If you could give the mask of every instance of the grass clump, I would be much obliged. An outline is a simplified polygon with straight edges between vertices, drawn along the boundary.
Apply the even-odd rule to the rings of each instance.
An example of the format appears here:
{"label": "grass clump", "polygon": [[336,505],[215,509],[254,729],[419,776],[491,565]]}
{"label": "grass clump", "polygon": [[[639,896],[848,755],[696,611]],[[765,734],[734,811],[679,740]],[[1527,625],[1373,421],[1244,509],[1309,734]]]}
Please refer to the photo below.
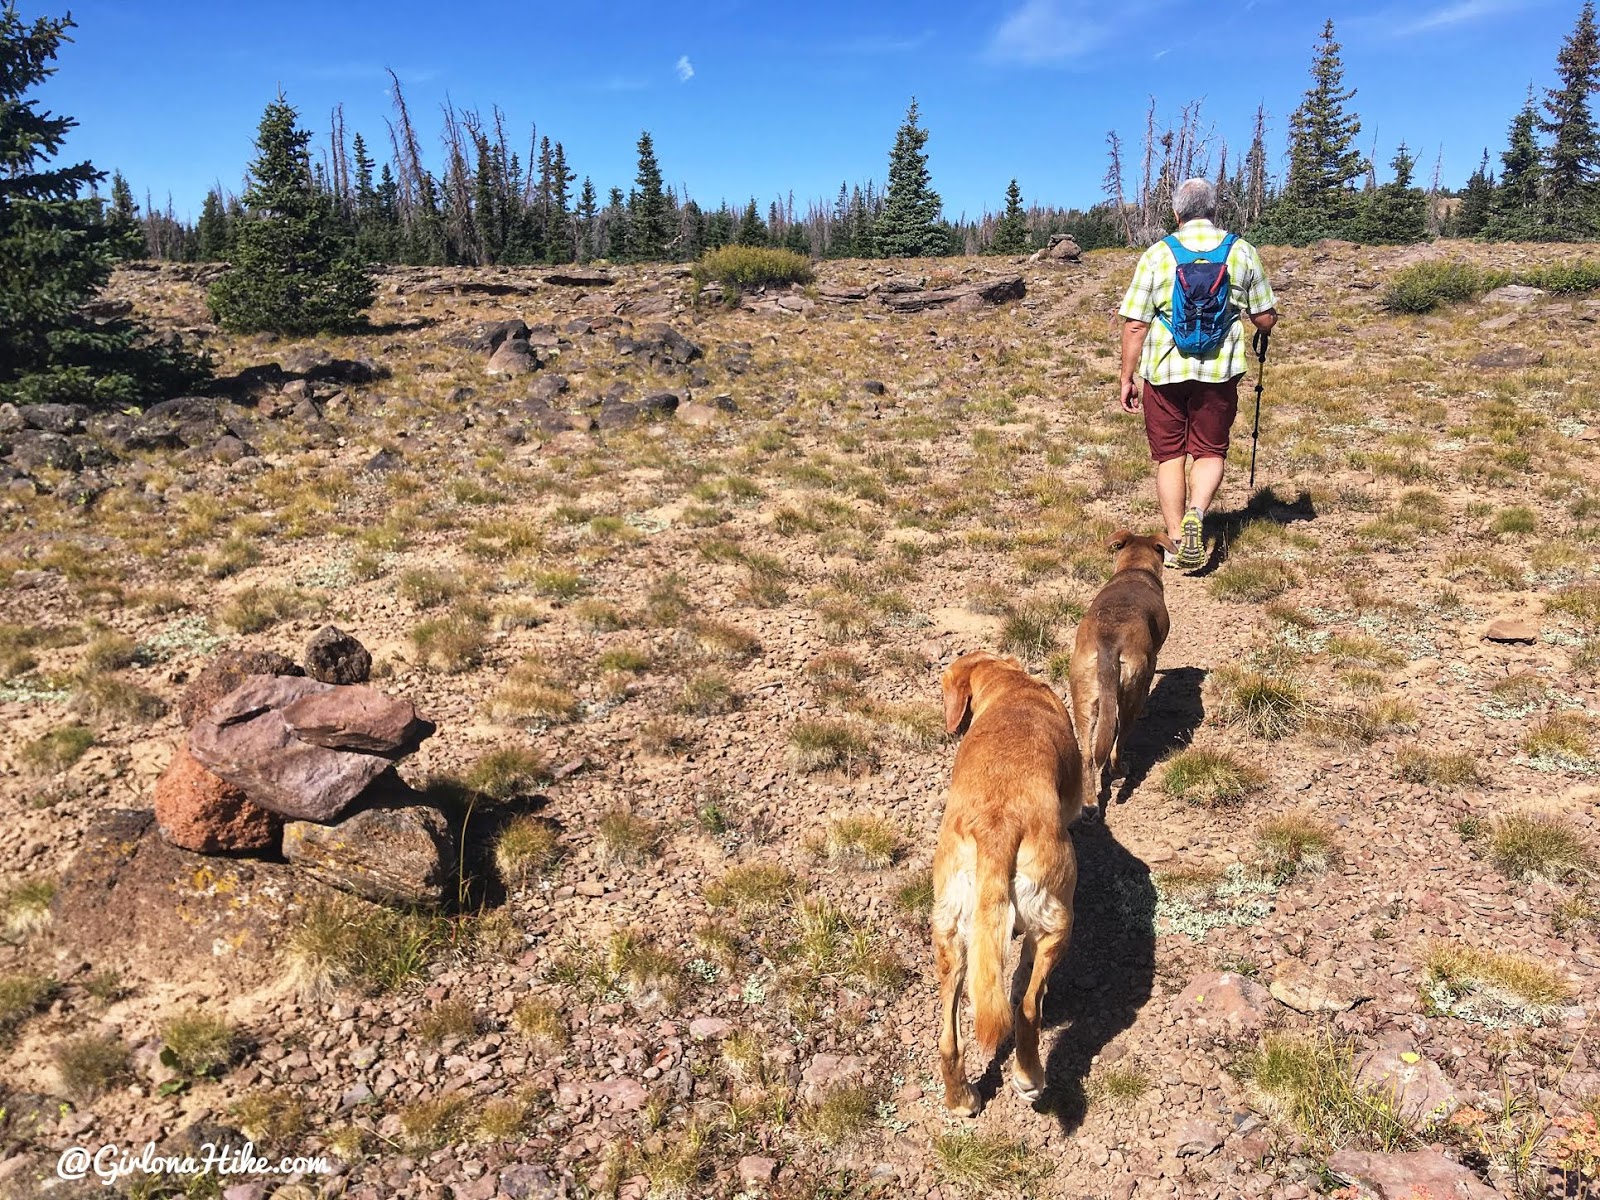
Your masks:
{"label": "grass clump", "polygon": [[132,1065],[129,1050],[119,1037],[112,1034],[89,1034],[60,1043],[55,1049],[53,1057],[63,1087],[68,1094],[81,1100],[89,1100],[132,1078]]}
{"label": "grass clump", "polygon": [[463,999],[437,1002],[416,1024],[417,1037],[427,1046],[436,1047],[449,1040],[466,1041],[476,1034],[479,1024],[477,1010]]}
{"label": "grass clump", "polygon": [[469,770],[464,781],[469,788],[493,800],[503,801],[528,794],[542,783],[550,780],[550,772],[542,756],[536,750],[520,747],[503,747],[482,755]]}
{"label": "grass clump", "polygon": [[396,595],[403,602],[418,610],[429,610],[461,596],[465,586],[459,576],[429,569],[420,568],[403,571],[396,580]]}
{"label": "grass clump", "polygon": [[1265,874],[1283,882],[1301,872],[1315,872],[1325,869],[1334,857],[1333,827],[1309,810],[1300,810],[1265,819],[1258,825],[1256,833],[1256,851],[1261,868]]}
{"label": "grass clump", "polygon": [[619,930],[612,935],[608,943],[605,964],[610,976],[631,995],[636,1003],[647,1003],[658,999],[669,1007],[676,1004],[687,984],[687,973],[684,965],[676,956],[637,930]]}
{"label": "grass clump", "polygon": [[1425,994],[1436,1010],[1468,1019],[1512,1016],[1526,1023],[1536,1024],[1571,999],[1574,991],[1565,976],[1531,958],[1515,954],[1506,954],[1438,941],[1430,945],[1425,956]]}
{"label": "grass clump", "polygon": [[830,650],[809,661],[804,670],[805,676],[824,700],[847,701],[858,697],[861,691],[859,684],[865,674],[865,667],[854,655],[842,650]]}
{"label": "grass clump", "polygon": [[416,1100],[400,1109],[398,1115],[400,1138],[402,1145],[415,1152],[424,1152],[438,1149],[458,1138],[462,1132],[469,1107],[469,1098],[457,1093],[437,1098]]}
{"label": "grass clump", "polygon": [[18,755],[19,762],[31,775],[46,776],[65,771],[80,759],[95,743],[94,733],[82,725],[68,724],[57,727],[23,746]]}
{"label": "grass clump", "polygon": [[729,868],[720,880],[707,884],[702,894],[706,903],[715,908],[730,908],[742,915],[770,913],[793,898],[797,882],[793,873],[780,865],[769,863],[748,863]]}
{"label": "grass clump", "polygon": [[1260,603],[1276,599],[1296,584],[1297,578],[1289,564],[1277,558],[1261,557],[1231,560],[1216,570],[1208,581],[1207,588],[1213,598],[1224,601]]}
{"label": "grass clump", "polygon": [[796,769],[804,773],[833,770],[849,773],[868,768],[875,758],[870,739],[851,724],[842,721],[823,719],[808,719],[797,722],[791,731],[789,741],[789,757]]}
{"label": "grass clump", "polygon": [[895,826],[882,818],[868,814],[854,814],[831,822],[824,835],[823,852],[830,861],[851,863],[872,868],[882,868],[892,865],[904,847],[904,837]]}
{"label": "grass clump", "polygon": [[907,878],[895,892],[895,906],[903,913],[924,921],[930,916],[934,900],[934,884],[931,870],[922,870]]}
{"label": "grass clump", "polygon": [[237,1032],[228,1022],[191,1008],[177,1014],[161,1025],[160,1033],[164,1046],[161,1056],[162,1062],[189,1078],[218,1075],[231,1064],[238,1052],[240,1043]]}
{"label": "grass clump", "polygon": [[1210,807],[1219,807],[1237,803],[1264,786],[1267,777],[1259,768],[1226,751],[1191,747],[1169,759],[1162,777],[1162,789],[1169,798]]}
{"label": "grass clump", "polygon": [[699,653],[725,661],[743,661],[755,656],[761,650],[759,638],[731,623],[711,618],[695,618],[685,624],[682,631],[683,639]]}
{"label": "grass clump", "polygon": [[432,956],[443,946],[447,928],[441,919],[422,914],[401,912],[342,896],[311,901],[288,937],[286,952],[290,976],[299,987],[313,995],[323,995],[343,987],[373,994],[392,990],[423,974]]}
{"label": "grass clump", "polygon": [[941,1178],[956,1188],[982,1195],[991,1195],[1023,1187],[1036,1176],[1036,1159],[1023,1144],[1003,1135],[974,1132],[958,1132],[934,1136],[933,1143],[935,1162]]}
{"label": "grass clump", "polygon": [[1416,710],[1409,702],[1393,698],[1373,699],[1354,708],[1330,710],[1318,713],[1307,722],[1310,730],[1320,738],[1332,743],[1356,746],[1369,745],[1391,734],[1416,731]]}
{"label": "grass clump", "polygon": [[926,702],[872,703],[865,711],[873,720],[890,732],[897,741],[914,750],[933,749],[949,740],[942,709],[938,704]]}
{"label": "grass clump", "polygon": [[569,1037],[567,1027],[559,1006],[547,998],[534,995],[516,1005],[511,1014],[512,1026],[539,1057],[553,1057],[565,1049]]}
{"label": "grass clump", "polygon": [[664,833],[657,823],[625,809],[617,809],[604,814],[599,820],[596,831],[597,850],[602,861],[609,863],[638,863],[655,856],[659,851]]}
{"label": "grass clump", "polygon": [[1356,1140],[1389,1152],[1409,1143],[1412,1130],[1394,1097],[1359,1087],[1352,1046],[1327,1039],[1274,1034],[1267,1037],[1260,1050],[1245,1056],[1239,1064],[1242,1075],[1253,1085],[1266,1105],[1303,1131],[1319,1148],[1326,1149]]}
{"label": "grass clump", "polygon": [[499,830],[494,841],[494,859],[499,878],[508,886],[517,886],[545,873],[557,858],[559,846],[554,824],[529,814],[522,814],[515,817]]}
{"label": "grass clump", "polygon": [[1438,787],[1460,787],[1477,785],[1483,782],[1483,774],[1477,756],[1471,752],[1427,751],[1415,745],[1400,748],[1395,757],[1396,773],[1403,781]]}
{"label": "grass clump", "polygon": [[1365,635],[1334,635],[1328,639],[1323,651],[1330,663],[1336,668],[1347,668],[1375,670],[1397,667],[1404,664],[1404,656],[1375,638]]}
{"label": "grass clump", "polygon": [[816,1142],[829,1147],[839,1146],[851,1140],[870,1125],[876,1113],[876,1095],[866,1086],[844,1085],[834,1087],[804,1107],[799,1115],[800,1128]]}
{"label": "grass clump", "polygon": [[746,289],[810,283],[815,275],[807,255],[780,248],[728,245],[707,252],[692,268],[695,296],[709,283],[715,282],[723,286],[725,299],[731,307],[736,305],[739,297]]}
{"label": "grass clump", "polygon": [[1304,721],[1306,702],[1305,693],[1299,685],[1287,677],[1227,665],[1214,671],[1208,680],[1215,697],[1213,710],[1219,722],[1225,725],[1240,725],[1253,736],[1266,740],[1280,739],[1296,731]]}
{"label": "grass clump", "polygon": [[486,704],[486,712],[494,720],[515,724],[531,724],[543,721],[557,722],[571,720],[580,713],[580,704],[570,689],[558,679],[553,668],[537,656],[530,656],[509,670],[502,686]]}
{"label": "grass clump", "polygon": [[1570,819],[1554,814],[1526,812],[1506,814],[1494,823],[1489,839],[1488,856],[1497,869],[1512,879],[1539,878],[1559,882],[1579,873],[1588,873],[1594,869],[1593,851]]}
{"label": "grass clump", "polygon": [[310,1115],[305,1101],[298,1091],[285,1087],[254,1092],[242,1097],[233,1107],[232,1112],[239,1130],[255,1142],[281,1147],[286,1147],[302,1138],[310,1125]]}
{"label": "grass clump", "polygon": [[1600,632],[1600,583],[1584,583],[1565,588],[1550,597],[1545,603],[1544,608],[1547,613],[1555,612],[1570,616],[1581,626],[1591,632]]}
{"label": "grass clump", "polygon": [[1416,314],[1428,313],[1441,306],[1475,299],[1507,281],[1509,277],[1504,272],[1490,272],[1473,264],[1453,261],[1435,261],[1414,264],[1392,273],[1382,304],[1391,312]]}
{"label": "grass clump", "polygon": [[602,652],[596,659],[596,668],[603,673],[620,672],[635,674],[646,671],[651,663],[650,653],[642,647],[630,645],[612,647]]}
{"label": "grass clump", "polygon": [[167,705],[160,697],[140,684],[113,673],[79,673],[73,693],[72,708],[96,720],[144,722],[152,721],[166,712]]}
{"label": "grass clump", "polygon": [[57,992],[55,979],[32,972],[19,972],[0,976],[0,1046],[4,1045],[12,1032],[26,1019],[44,1008]]}
{"label": "grass clump", "polygon": [[27,878],[0,891],[0,934],[12,939],[24,938],[49,926],[52,920],[51,905],[57,889],[55,881],[46,877],[35,876]]}
{"label": "grass clump", "polygon": [[1595,723],[1583,713],[1571,712],[1556,712],[1544,717],[1528,732],[1522,743],[1522,751],[1531,758],[1552,760],[1559,764],[1582,764],[1589,760],[1593,751],[1591,736]]}
{"label": "grass clump", "polygon": [[116,633],[107,633],[95,638],[85,647],[81,660],[81,669],[85,672],[100,672],[119,671],[134,665],[139,658],[138,645],[132,638]]}
{"label": "grass clump", "polygon": [[259,632],[282,621],[308,614],[318,607],[316,600],[298,588],[264,585],[247,587],[235,593],[218,614],[220,624],[241,634]]}
{"label": "grass clump", "polygon": [[685,715],[708,716],[726,713],[737,707],[738,697],[728,676],[719,671],[699,671],[687,679],[674,706],[675,711]]}
{"label": "grass clump", "polygon": [[1053,614],[1036,605],[1011,610],[1005,617],[999,640],[1001,650],[1029,660],[1043,658],[1057,646],[1057,636]]}
{"label": "grass clump", "polygon": [[419,665],[429,670],[447,674],[457,674],[473,669],[482,663],[487,648],[489,632],[486,616],[478,607],[463,605],[443,616],[422,621],[412,629],[410,637]]}

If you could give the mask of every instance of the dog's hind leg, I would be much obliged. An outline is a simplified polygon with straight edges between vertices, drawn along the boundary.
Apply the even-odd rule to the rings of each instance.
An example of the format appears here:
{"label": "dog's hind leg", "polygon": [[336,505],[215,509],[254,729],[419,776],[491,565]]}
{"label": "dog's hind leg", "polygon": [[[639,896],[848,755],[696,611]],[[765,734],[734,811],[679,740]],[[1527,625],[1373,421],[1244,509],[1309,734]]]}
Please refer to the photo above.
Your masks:
{"label": "dog's hind leg", "polygon": [[965,1079],[964,1056],[960,1036],[960,1003],[966,970],[966,942],[957,929],[934,927],[933,934],[936,969],[940,986],[939,1013],[940,1031],[938,1044],[947,1108],[958,1115],[970,1117],[977,1115],[982,1103],[977,1092]]}
{"label": "dog's hind leg", "polygon": [[1048,979],[1058,959],[1069,943],[1073,918],[1069,890],[1066,903],[1034,884],[1018,877],[1019,908],[1027,907],[1029,939],[1034,945],[1032,968],[1016,1014],[1013,1086],[1029,1102],[1038,1101],[1044,1090],[1045,1072],[1039,1056],[1039,1038],[1042,1010]]}

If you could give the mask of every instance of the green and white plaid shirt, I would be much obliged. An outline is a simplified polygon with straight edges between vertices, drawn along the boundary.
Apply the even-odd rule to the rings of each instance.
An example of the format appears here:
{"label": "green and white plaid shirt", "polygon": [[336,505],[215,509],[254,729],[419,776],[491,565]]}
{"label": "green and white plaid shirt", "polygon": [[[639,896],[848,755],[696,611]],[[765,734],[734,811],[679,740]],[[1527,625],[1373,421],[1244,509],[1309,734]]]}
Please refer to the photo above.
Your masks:
{"label": "green and white plaid shirt", "polygon": [[[1144,251],[1118,313],[1123,317],[1150,325],[1139,364],[1139,375],[1155,387],[1187,380],[1220,383],[1244,374],[1247,368],[1245,321],[1235,323],[1215,356],[1207,358],[1188,358],[1177,350],[1171,334],[1157,314],[1170,315],[1171,298],[1176,274],[1176,262],[1170,249],[1161,241]],[[1275,308],[1275,299],[1256,249],[1242,239],[1236,239],[1228,256],[1231,302],[1242,313],[1258,314]],[[1185,222],[1176,233],[1181,244],[1197,252],[1218,248],[1227,234],[1207,219]]]}

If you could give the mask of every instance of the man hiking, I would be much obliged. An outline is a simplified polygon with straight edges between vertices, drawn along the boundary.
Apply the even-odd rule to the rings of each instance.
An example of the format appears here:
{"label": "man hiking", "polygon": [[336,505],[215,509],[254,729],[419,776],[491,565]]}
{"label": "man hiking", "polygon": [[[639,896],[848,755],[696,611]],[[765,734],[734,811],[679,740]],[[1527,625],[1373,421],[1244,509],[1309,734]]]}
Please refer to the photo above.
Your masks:
{"label": "man hiking", "polygon": [[[1220,485],[1238,403],[1238,383],[1247,370],[1246,337],[1239,315],[1244,314],[1257,331],[1269,332],[1276,323],[1275,299],[1256,249],[1248,243],[1216,226],[1217,196],[1212,183],[1198,177],[1181,183],[1172,197],[1178,231],[1144,251],[1118,313],[1122,317],[1120,405],[1128,414],[1144,409],[1147,437],[1156,469],[1157,498],[1168,535],[1178,544],[1177,554],[1168,553],[1166,566],[1192,570],[1206,563],[1202,521]],[[1186,480],[1186,459],[1193,463]]]}

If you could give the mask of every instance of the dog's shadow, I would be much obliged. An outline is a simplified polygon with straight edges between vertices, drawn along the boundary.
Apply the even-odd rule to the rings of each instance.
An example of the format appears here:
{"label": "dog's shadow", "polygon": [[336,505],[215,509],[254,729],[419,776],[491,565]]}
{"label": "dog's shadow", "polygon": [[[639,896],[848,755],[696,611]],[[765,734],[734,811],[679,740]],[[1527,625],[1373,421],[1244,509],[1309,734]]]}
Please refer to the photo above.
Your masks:
{"label": "dog's shadow", "polygon": [[1035,1109],[1054,1115],[1069,1135],[1082,1123],[1089,1103],[1085,1083],[1093,1060],[1120,1031],[1131,1026],[1152,992],[1155,960],[1155,893],[1148,866],[1118,842],[1112,829],[1101,822],[1072,830],[1078,866],[1074,927],[1069,948],[1053,973],[1046,996],[1042,1024],[1044,1030],[1060,1029],[1046,1057],[1046,1090]]}
{"label": "dog's shadow", "polygon": [[1207,673],[1203,668],[1184,666],[1157,670],[1156,682],[1149,695],[1142,715],[1129,732],[1121,749],[1125,775],[1118,785],[1114,783],[1111,798],[1118,804],[1124,804],[1148,777],[1154,765],[1190,745],[1204,717],[1203,684]]}

